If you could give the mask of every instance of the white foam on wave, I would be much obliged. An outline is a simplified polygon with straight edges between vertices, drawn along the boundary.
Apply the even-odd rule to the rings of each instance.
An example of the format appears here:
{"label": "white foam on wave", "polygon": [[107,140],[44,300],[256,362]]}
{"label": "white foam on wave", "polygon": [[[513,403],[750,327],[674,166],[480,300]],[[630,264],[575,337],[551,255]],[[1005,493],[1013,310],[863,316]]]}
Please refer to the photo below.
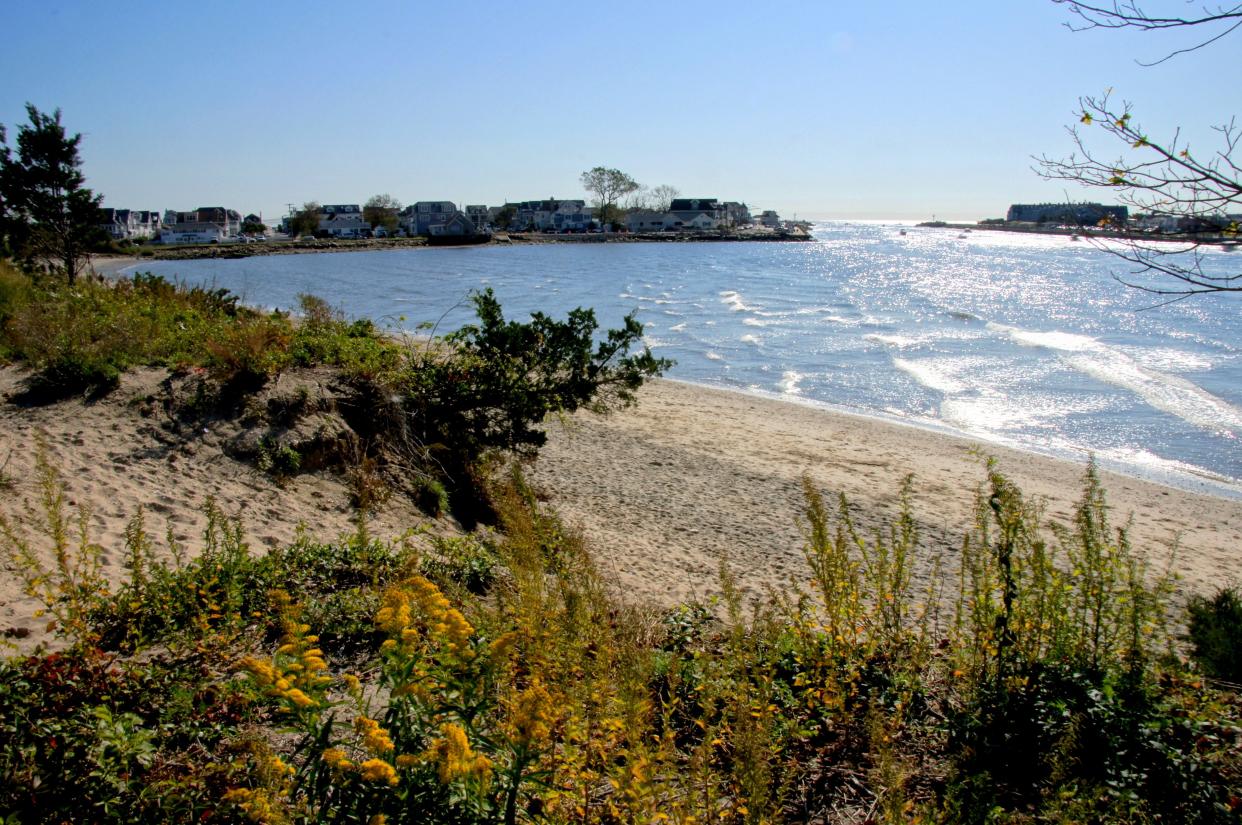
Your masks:
{"label": "white foam on wave", "polygon": [[733,311],[746,311],[752,309],[743,300],[741,295],[737,291],[728,290],[719,293],[722,303],[726,304]]}
{"label": "white foam on wave", "polygon": [[782,393],[788,395],[797,395],[801,394],[801,389],[797,386],[804,376],[793,370],[784,371],[781,379],[777,384]]}
{"label": "white foam on wave", "polygon": [[881,326],[887,323],[884,319],[871,315],[867,315],[857,318],[850,318],[833,314],[822,316],[827,321],[839,325],[852,327],[865,325],[870,326]]}
{"label": "white foam on wave", "polygon": [[1186,462],[1163,458],[1142,448],[1114,448],[1097,451],[1097,457],[1106,463],[1113,462],[1129,467],[1135,467],[1151,472],[1191,476],[1222,484],[1237,485],[1240,480],[1216,473]]}
{"label": "white foam on wave", "polygon": [[1149,369],[1176,372],[1201,372],[1211,370],[1213,361],[1205,355],[1172,348],[1155,348],[1149,349],[1125,348],[1126,353],[1142,366]]}
{"label": "white foam on wave", "polygon": [[709,360],[716,361],[722,361],[724,360],[723,356],[716,352],[711,350],[709,350],[704,353],[704,357]]}
{"label": "white foam on wave", "polygon": [[911,347],[925,342],[927,338],[896,335],[891,335],[876,333],[869,333],[863,336],[864,340],[868,340],[894,347],[901,348]]}
{"label": "white foam on wave", "polygon": [[1060,332],[1035,332],[989,322],[989,328],[1006,334],[1019,344],[1056,350],[1067,365],[1095,379],[1135,394],[1151,407],[1175,416],[1203,429],[1232,436],[1242,433],[1242,409],[1208,392],[1189,380],[1145,366],[1119,348],[1109,346],[1089,336]]}
{"label": "white foam on wave", "polygon": [[743,325],[757,327],[764,327],[769,326],[775,322],[766,320],[758,318],[748,317],[742,320]]}
{"label": "white foam on wave", "polygon": [[1045,348],[1068,352],[1078,352],[1102,346],[1096,339],[1084,335],[1055,331],[1049,332],[1031,331],[989,321],[986,328],[1005,334],[1018,344],[1025,346]]}
{"label": "white foam on wave", "polygon": [[740,339],[743,343],[748,343],[754,345],[758,345],[761,343],[761,339],[757,336],[750,334],[742,335]]}
{"label": "white foam on wave", "polygon": [[913,377],[920,384],[945,394],[955,394],[964,392],[969,388],[964,384],[958,381],[942,366],[931,360],[915,361],[894,357],[893,362],[894,366]]}
{"label": "white foam on wave", "polygon": [[686,328],[686,322],[682,322],[677,324],[676,324],[669,327],[669,331],[684,331]]}
{"label": "white foam on wave", "polygon": [[999,395],[980,395],[982,396],[946,398],[939,406],[940,418],[946,423],[968,433],[994,437],[1006,431],[1022,431],[1036,427],[1046,430],[1051,426],[1038,415],[1007,398]]}

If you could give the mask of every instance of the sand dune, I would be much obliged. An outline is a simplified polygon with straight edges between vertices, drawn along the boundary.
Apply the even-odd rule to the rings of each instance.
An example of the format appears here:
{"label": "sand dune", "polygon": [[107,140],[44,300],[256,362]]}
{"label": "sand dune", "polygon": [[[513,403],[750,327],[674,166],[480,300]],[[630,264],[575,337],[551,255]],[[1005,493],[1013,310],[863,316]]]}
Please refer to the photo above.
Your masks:
{"label": "sand dune", "polygon": [[[914,473],[914,506],[927,556],[942,553],[950,561],[970,518],[973,490],[984,478],[976,444],[946,435],[762,398],[658,380],[643,389],[639,407],[604,418],[584,414],[549,424],[549,443],[529,473],[570,523],[580,526],[621,595],[667,605],[716,593],[720,561],[726,558],[747,594],[759,595],[805,577],[800,526],[802,474],[807,473],[825,494],[845,493],[856,508],[858,524],[867,529],[892,516],[895,494],[906,474]],[[137,400],[154,391],[163,374],[150,369],[126,375],[119,390],[97,402],[70,401],[36,408],[0,402],[0,465],[7,483],[0,491],[0,513],[18,517],[39,494],[33,470],[36,441],[41,439],[68,487],[71,503],[88,507],[92,539],[105,548],[105,573],[117,583],[125,577],[121,561],[124,526],[139,505],[146,509],[150,531],[161,536],[166,527],[192,550],[205,523],[201,508],[208,496],[241,519],[255,551],[290,541],[301,523],[320,538],[341,536],[352,528],[346,485],[326,472],[300,475],[282,487],[252,467],[228,458],[212,431],[178,441],[161,436],[159,420],[142,416]],[[1103,473],[1116,525],[1132,517],[1134,542],[1162,564],[1176,543],[1182,593],[1207,593],[1241,575],[1242,503]],[[1025,492],[1046,498],[1048,517],[1066,521],[1078,496],[1083,466],[1016,451],[987,448]],[[0,630],[27,647],[46,635],[13,569],[0,569]],[[393,498],[371,521],[373,534],[390,538],[425,520],[410,503]],[[0,397],[19,388],[20,372],[0,368]]]}

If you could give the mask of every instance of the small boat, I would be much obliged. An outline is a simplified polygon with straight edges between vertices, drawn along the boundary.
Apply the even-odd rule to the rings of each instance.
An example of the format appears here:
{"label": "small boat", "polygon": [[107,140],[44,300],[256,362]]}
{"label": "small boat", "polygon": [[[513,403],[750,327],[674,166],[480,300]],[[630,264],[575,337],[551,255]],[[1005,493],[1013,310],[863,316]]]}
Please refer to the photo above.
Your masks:
{"label": "small boat", "polygon": [[899,230],[899,235],[903,236],[907,235],[907,231],[904,228]]}

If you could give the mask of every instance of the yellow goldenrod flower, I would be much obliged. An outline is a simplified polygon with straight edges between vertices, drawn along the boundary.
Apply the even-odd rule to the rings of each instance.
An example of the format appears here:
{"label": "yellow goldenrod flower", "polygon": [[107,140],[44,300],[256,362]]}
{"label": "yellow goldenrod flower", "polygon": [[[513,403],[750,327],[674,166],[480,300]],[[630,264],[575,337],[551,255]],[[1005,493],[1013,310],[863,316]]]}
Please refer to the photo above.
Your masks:
{"label": "yellow goldenrod flower", "polygon": [[363,762],[360,766],[361,775],[364,780],[379,783],[385,783],[391,786],[398,784],[398,777],[395,770],[391,764],[379,758],[372,758]]}
{"label": "yellow goldenrod flower", "polygon": [[341,772],[350,768],[354,765],[347,757],[347,755],[343,749],[333,747],[324,750],[321,757],[325,764],[326,764],[335,771]]}
{"label": "yellow goldenrod flower", "polygon": [[294,688],[285,692],[284,696],[300,708],[304,708],[313,707],[317,705],[316,701],[299,689]]}
{"label": "yellow goldenrod flower", "polygon": [[511,631],[503,634],[493,641],[489,647],[489,654],[492,659],[497,660],[506,658],[516,644],[518,637],[516,632]]}
{"label": "yellow goldenrod flower", "polygon": [[376,721],[360,715],[355,721],[354,726],[356,731],[363,736],[365,747],[374,753],[381,754],[393,751],[395,747],[388,733]]}
{"label": "yellow goldenrod flower", "polygon": [[551,724],[553,720],[551,709],[551,698],[547,691],[539,681],[535,681],[518,696],[511,718],[511,738],[519,745],[539,745],[549,736]]}
{"label": "yellow goldenrod flower", "polygon": [[442,737],[433,741],[428,755],[438,763],[438,774],[441,782],[447,784],[459,778],[484,778],[490,774],[492,763],[486,756],[476,753],[472,748],[463,727],[452,723],[446,723],[441,727]]}

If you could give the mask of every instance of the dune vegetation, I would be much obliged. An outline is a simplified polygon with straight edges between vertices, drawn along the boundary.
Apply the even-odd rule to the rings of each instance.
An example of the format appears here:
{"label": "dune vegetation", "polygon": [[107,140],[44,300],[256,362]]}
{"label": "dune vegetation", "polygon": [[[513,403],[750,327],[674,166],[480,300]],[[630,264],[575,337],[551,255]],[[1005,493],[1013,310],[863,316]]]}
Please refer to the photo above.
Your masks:
{"label": "dune vegetation", "polygon": [[[28,370],[24,404],[109,391],[127,368],[158,365],[188,382],[176,414],[190,420],[256,417],[253,399],[283,370],[321,368],[336,376],[352,442],[315,466],[353,478],[359,525],[350,536],[316,536],[313,523],[296,542],[257,553],[237,521],[205,501],[208,528],[193,547],[155,536],[137,511],[120,547],[101,548],[67,499],[56,467],[39,459],[38,503],[0,512],[0,560],[44,606],[59,643],[0,662],[0,815],[7,822],[256,822],[423,823],[1104,822],[1235,823],[1242,820],[1242,707],[1234,681],[1242,620],[1231,590],[1183,607],[1171,602],[1170,571],[1152,570],[1110,518],[1100,481],[1089,467],[1072,525],[1058,528],[992,464],[982,472],[973,522],[960,525],[960,553],[930,560],[909,507],[913,481],[892,493],[898,515],[874,534],[857,530],[845,498],[830,501],[808,481],[804,490],[805,583],[761,601],[744,601],[726,564],[719,570],[721,599],[663,609],[622,600],[597,569],[591,549],[524,478],[520,459],[537,453],[548,414],[620,409],[669,364],[641,348],[641,326],[632,318],[601,334],[590,310],[507,322],[490,292],[474,296],[478,322],[439,340],[403,340],[306,297],[299,316],[248,309],[230,295],[140,275],[110,284],[63,281],[0,267],[0,358]],[[372,536],[366,527],[369,502],[385,494],[416,495],[430,514],[452,513],[467,529],[459,535]],[[254,459],[293,483],[309,464],[297,448],[270,443]],[[100,574],[103,552],[124,556],[127,581],[110,582]],[[935,570],[927,585],[915,585],[914,568]]]}

